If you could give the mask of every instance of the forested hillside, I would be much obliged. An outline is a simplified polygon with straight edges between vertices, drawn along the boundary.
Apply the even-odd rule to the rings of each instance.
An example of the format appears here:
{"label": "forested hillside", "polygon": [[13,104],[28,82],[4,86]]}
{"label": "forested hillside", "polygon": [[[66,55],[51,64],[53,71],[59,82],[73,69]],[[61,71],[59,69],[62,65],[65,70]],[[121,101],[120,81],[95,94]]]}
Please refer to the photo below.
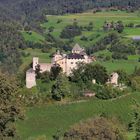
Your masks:
{"label": "forested hillside", "polygon": [[1,0],[0,3],[0,16],[2,16],[16,19],[21,20],[24,25],[26,21],[26,24],[36,20],[36,21],[44,19],[44,14],[58,14],[83,12],[84,11],[92,8],[109,7],[116,6],[119,8],[130,8],[137,9],[140,5],[140,1],[138,0],[124,0],[126,1],[118,0]]}
{"label": "forested hillside", "polygon": [[13,73],[17,72],[17,69],[20,64],[21,64],[21,60],[20,58],[21,54],[20,54],[18,49],[21,48],[23,48],[24,44],[24,41],[21,35],[18,30],[19,29],[19,25],[17,25],[14,23],[6,23],[8,22],[4,23],[0,22],[0,66],[3,71],[8,71],[9,73]]}

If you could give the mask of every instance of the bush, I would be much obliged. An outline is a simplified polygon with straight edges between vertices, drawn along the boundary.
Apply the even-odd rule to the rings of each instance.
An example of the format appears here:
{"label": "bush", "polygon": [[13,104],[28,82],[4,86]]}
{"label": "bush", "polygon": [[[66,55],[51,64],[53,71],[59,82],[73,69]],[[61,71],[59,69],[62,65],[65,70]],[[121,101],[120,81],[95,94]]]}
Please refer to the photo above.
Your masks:
{"label": "bush", "polygon": [[105,100],[115,98],[119,96],[123,95],[123,91],[122,91],[118,88],[116,88],[111,85],[108,85],[104,86],[99,86],[97,87],[96,96],[97,98]]}
{"label": "bush", "polygon": [[133,28],[134,27],[134,23],[128,23],[130,24],[126,25],[126,27]]}
{"label": "bush", "polygon": [[62,19],[58,19],[57,21],[57,25],[58,24],[62,22]]}
{"label": "bush", "polygon": [[85,36],[83,36],[79,39],[83,41],[88,41],[88,38]]}
{"label": "bush", "polygon": [[113,59],[119,59],[117,60],[121,59],[128,60],[128,58],[126,54],[117,53],[113,53],[112,56]]}
{"label": "bush", "polygon": [[140,76],[137,76],[133,77],[131,81],[131,85],[132,89],[136,91],[140,91]]}
{"label": "bush", "polygon": [[74,37],[82,34],[82,29],[76,24],[72,24],[74,25],[69,25],[64,28],[61,33],[60,37],[63,38],[67,39],[72,38]]}
{"label": "bush", "polygon": [[54,27],[52,26],[48,28],[49,33],[50,32],[53,32],[54,31]]}
{"label": "bush", "polygon": [[98,117],[100,118],[91,119],[85,122],[81,122],[81,123],[74,126],[69,131],[64,134],[64,140],[96,140],[108,140],[106,139],[115,140],[125,140],[125,137],[123,135],[124,130],[123,128],[116,119],[113,120],[109,119],[111,120],[102,117]]}

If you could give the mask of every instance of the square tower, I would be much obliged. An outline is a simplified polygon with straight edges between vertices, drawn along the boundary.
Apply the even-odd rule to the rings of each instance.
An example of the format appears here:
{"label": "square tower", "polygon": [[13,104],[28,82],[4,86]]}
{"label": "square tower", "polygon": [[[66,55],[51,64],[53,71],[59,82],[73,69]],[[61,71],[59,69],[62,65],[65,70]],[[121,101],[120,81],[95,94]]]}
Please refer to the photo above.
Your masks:
{"label": "square tower", "polygon": [[35,72],[36,68],[36,67],[39,63],[39,58],[37,57],[33,57],[33,69]]}

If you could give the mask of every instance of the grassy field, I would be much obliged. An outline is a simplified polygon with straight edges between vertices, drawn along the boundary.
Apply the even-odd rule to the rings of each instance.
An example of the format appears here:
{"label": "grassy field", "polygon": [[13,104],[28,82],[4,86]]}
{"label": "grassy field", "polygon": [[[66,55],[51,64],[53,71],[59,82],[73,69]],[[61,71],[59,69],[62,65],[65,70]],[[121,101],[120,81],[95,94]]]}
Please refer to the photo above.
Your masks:
{"label": "grassy field", "polygon": [[[136,67],[138,67],[136,68],[140,67],[140,63],[139,61],[140,55],[129,55],[128,58],[128,60],[115,60],[111,59],[110,61],[102,61],[97,59],[97,63],[98,63],[106,67],[109,72],[112,72],[116,70],[120,70],[120,69],[125,71],[129,74],[133,73]],[[93,54],[96,56],[105,56],[103,57],[107,56],[111,56],[113,54],[107,50],[102,50],[104,51],[100,51],[96,53]]]}
{"label": "grassy field", "polygon": [[[125,25],[132,22],[135,24],[140,24],[140,17],[138,17],[137,13],[129,13],[118,11],[113,12],[109,11],[111,12],[104,12],[94,13],[90,12],[79,14],[72,14],[61,16],[47,16],[49,22],[43,24],[42,26],[46,28],[47,29],[52,26],[56,27],[55,28],[54,32],[52,33],[55,37],[59,38],[59,36],[62,30],[65,26],[73,23],[74,19],[77,19],[79,25],[84,26],[89,24],[89,22],[93,22],[94,27],[93,30],[94,31],[84,31],[82,35],[73,39],[81,45],[86,46],[88,46],[92,44],[99,38],[103,35],[104,35],[104,32],[102,31],[102,27],[105,21],[113,21],[115,22],[119,20],[123,21],[123,22]],[[126,36],[140,35],[140,30],[135,28],[133,29],[127,28],[124,30],[124,34],[128,35]],[[81,41],[80,39],[81,37],[83,35],[87,37],[90,39],[91,38],[94,40],[92,41]],[[57,22],[59,18],[62,22],[58,24]]]}
{"label": "grassy field", "polygon": [[[21,121],[17,123],[17,128],[22,139],[24,140],[32,137],[36,137],[42,135],[46,135],[47,139],[51,140],[53,134],[55,134],[59,129],[62,133],[64,132],[70,128],[73,124],[77,123],[82,120],[88,119],[101,114],[104,113],[108,114],[110,116],[115,116],[119,118],[123,123],[127,125],[128,123],[132,118],[132,110],[134,102],[136,99],[139,103],[140,101],[140,94],[138,93],[134,93],[120,99],[115,100],[111,101],[112,100],[105,101],[96,99],[92,99],[88,101],[79,103],[76,103],[64,105],[51,105],[38,107],[28,108],[27,115],[25,121]],[[133,140],[131,138],[135,136],[131,132],[128,136],[129,140]]]}
{"label": "grassy field", "polygon": [[135,60],[116,60],[112,61],[104,61],[106,62],[100,61],[98,61],[96,62],[106,67],[109,72],[112,72],[116,70],[123,70],[127,72],[129,74],[133,73],[136,67],[140,67],[140,61],[139,63],[137,59],[137,61]]}
{"label": "grassy field", "polygon": [[36,42],[37,44],[37,42],[40,43],[46,39],[41,35],[38,33],[32,31],[31,33],[22,31],[22,34],[26,41]]}
{"label": "grassy field", "polygon": [[[43,27],[46,28],[46,32],[48,32],[48,28],[52,26],[55,28],[52,34],[54,37],[59,38],[61,32],[64,27],[70,24],[73,24],[74,19],[76,19],[77,20],[79,25],[84,26],[88,25],[90,23],[88,22],[93,22],[94,27],[93,30],[94,31],[83,31],[82,35],[74,38],[74,42],[86,47],[91,45],[94,43],[105,34],[102,29],[102,27],[105,21],[113,21],[115,22],[121,20],[125,25],[129,23],[140,24],[140,16],[138,16],[137,12],[133,13],[129,13],[120,11],[116,11],[112,12],[113,11],[105,12],[106,11],[102,12],[94,13],[90,12],[78,14],[70,14],[61,16],[49,15],[47,16],[48,22],[42,24]],[[28,33],[24,32],[23,33],[23,34],[26,40],[35,42],[39,42],[44,40],[44,37],[41,35],[34,32],[30,35]],[[124,33],[125,36],[129,36],[140,35],[140,28],[137,29],[133,28],[134,29],[129,28],[125,28]],[[92,39],[92,41],[81,41],[80,39],[83,35],[87,37],[89,40]],[[57,23],[58,20],[62,20],[62,22],[61,23]]]}

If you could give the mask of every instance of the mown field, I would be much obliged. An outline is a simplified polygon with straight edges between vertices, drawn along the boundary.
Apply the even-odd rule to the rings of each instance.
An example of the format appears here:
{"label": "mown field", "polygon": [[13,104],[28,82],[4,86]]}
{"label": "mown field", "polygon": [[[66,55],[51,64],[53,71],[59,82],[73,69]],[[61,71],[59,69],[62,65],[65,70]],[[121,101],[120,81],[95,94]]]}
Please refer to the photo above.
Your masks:
{"label": "mown field", "polygon": [[[50,140],[52,139],[52,135],[53,135],[59,130],[63,133],[67,130],[74,124],[86,119],[94,117],[103,113],[104,113],[110,116],[114,116],[119,118],[121,122],[127,126],[127,124],[131,121],[132,117],[133,106],[135,102],[136,101],[140,102],[140,94],[138,93],[133,93],[131,94],[126,96],[119,99],[114,100],[102,101],[104,100],[92,99],[90,100],[85,102],[69,104],[65,104],[51,105],[38,107],[28,108],[26,119],[17,123],[17,128],[22,140],[28,139],[32,137],[38,137],[36,136],[46,135],[47,139]],[[128,133],[128,136],[129,140],[134,137],[134,133]]]}

